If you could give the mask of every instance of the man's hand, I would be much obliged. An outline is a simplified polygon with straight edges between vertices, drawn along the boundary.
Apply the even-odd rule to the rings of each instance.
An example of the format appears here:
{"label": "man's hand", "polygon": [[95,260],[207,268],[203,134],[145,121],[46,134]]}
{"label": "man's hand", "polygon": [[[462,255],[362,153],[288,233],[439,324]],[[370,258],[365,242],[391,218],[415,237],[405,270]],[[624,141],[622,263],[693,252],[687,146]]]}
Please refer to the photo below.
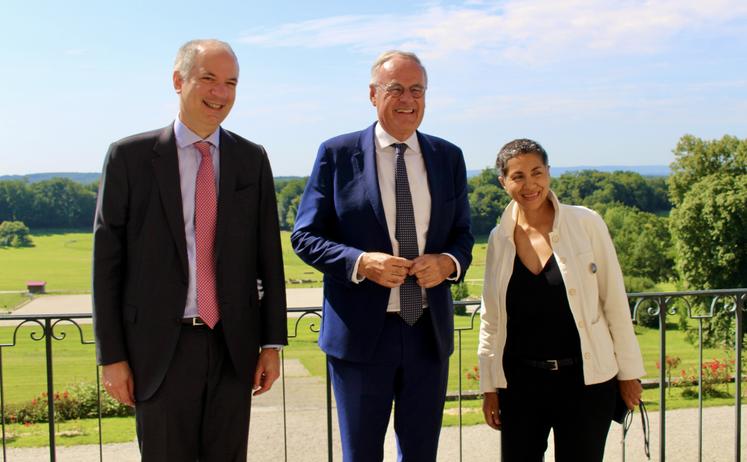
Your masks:
{"label": "man's hand", "polygon": [[365,252],[361,258],[358,269],[358,274],[384,287],[393,288],[399,287],[404,281],[413,265],[412,261],[402,258],[379,252]]}
{"label": "man's hand", "polygon": [[279,350],[269,348],[267,349],[262,349],[259,356],[254,376],[253,387],[253,397],[262,394],[270,390],[273,384],[280,377],[280,367]]}
{"label": "man's hand", "polygon": [[640,381],[636,379],[631,380],[620,380],[619,383],[620,393],[624,402],[629,410],[633,410],[640,402],[643,390]]}
{"label": "man's hand", "polygon": [[449,256],[441,254],[428,254],[417,257],[413,260],[413,264],[408,274],[416,276],[418,285],[424,288],[431,288],[440,284],[448,277],[456,271],[456,267],[454,261]]}
{"label": "man's hand", "polygon": [[127,361],[118,362],[102,366],[102,381],[105,389],[113,399],[121,403],[133,407],[135,406],[134,391],[134,382],[131,370]]}
{"label": "man's hand", "polygon": [[499,401],[497,392],[485,392],[483,400],[483,412],[486,423],[492,428],[496,430],[501,430],[501,423],[499,415]]}

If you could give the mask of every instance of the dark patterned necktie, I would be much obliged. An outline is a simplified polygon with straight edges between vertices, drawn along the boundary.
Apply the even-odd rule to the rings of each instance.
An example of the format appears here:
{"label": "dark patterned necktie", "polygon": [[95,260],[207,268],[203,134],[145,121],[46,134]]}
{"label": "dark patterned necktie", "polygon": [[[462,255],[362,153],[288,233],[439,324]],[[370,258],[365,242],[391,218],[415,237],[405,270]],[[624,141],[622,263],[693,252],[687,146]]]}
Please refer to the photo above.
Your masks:
{"label": "dark patterned necktie", "polygon": [[[411,193],[409,185],[404,157],[407,145],[403,143],[393,144],[396,157],[395,180],[396,204],[396,218],[395,237],[399,245],[399,256],[411,260],[419,255],[414,213]],[[422,294],[421,289],[417,284],[415,276],[408,276],[405,281],[400,287],[400,315],[407,324],[414,325],[423,313]]]}

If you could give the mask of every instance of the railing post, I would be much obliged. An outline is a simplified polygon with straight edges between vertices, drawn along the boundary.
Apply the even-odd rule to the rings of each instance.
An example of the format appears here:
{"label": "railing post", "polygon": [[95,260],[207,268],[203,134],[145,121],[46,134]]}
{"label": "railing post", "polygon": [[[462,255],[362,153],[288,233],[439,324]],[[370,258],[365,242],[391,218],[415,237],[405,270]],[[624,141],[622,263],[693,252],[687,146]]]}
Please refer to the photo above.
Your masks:
{"label": "railing post", "polygon": [[666,444],[665,437],[666,425],[666,395],[665,391],[666,377],[666,324],[667,304],[666,297],[660,297],[659,302],[660,348],[660,376],[659,399],[660,403],[659,436],[660,445],[659,452],[661,462],[665,462]]}
{"label": "railing post", "polygon": [[741,365],[743,341],[743,320],[744,297],[736,293],[735,298],[736,313],[735,340],[736,359],[735,357],[735,461],[741,461],[741,391],[742,369]]}
{"label": "railing post", "polygon": [[102,417],[101,394],[100,373],[98,364],[95,368],[96,383],[97,405],[97,416],[99,435],[99,448],[100,462],[103,462],[103,434]]}
{"label": "railing post", "polygon": [[54,388],[53,374],[52,351],[52,335],[51,320],[46,317],[44,324],[46,359],[47,385],[48,411],[49,446],[50,458],[50,462],[56,462],[55,435]]}
{"label": "railing post", "polygon": [[333,441],[332,410],[331,399],[332,401],[331,392],[331,380],[330,375],[329,360],[327,355],[325,355],[326,383],[326,403],[327,425],[327,435],[328,457],[328,462],[333,462]]}
{"label": "railing post", "polygon": [[458,334],[458,372],[459,370],[458,379],[458,408],[459,430],[459,461],[462,461],[463,452],[462,448],[463,444],[463,436],[462,431],[463,427],[462,416],[462,333],[461,329],[457,330]]}
{"label": "railing post", "polygon": [[288,458],[287,430],[287,422],[286,399],[285,365],[284,350],[285,349],[281,349],[280,353],[281,359],[281,374],[282,396],[283,432],[284,457],[284,461],[287,462]]}
{"label": "railing post", "polygon": [[3,351],[2,347],[0,347],[0,408],[1,412],[0,413],[2,420],[0,423],[2,427],[2,440],[3,462],[7,461],[6,446],[5,416],[4,390],[3,373],[2,353]]}

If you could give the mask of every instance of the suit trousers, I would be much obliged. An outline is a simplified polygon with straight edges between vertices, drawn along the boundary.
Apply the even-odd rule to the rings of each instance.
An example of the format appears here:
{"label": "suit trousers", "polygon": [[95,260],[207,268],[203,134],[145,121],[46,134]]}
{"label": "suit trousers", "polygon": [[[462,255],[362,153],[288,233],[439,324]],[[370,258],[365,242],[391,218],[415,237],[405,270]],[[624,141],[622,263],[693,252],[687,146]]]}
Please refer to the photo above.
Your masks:
{"label": "suit trousers", "polygon": [[372,360],[366,363],[352,362],[328,356],[328,362],[337,405],[344,462],[379,462],[383,460],[383,447],[386,432],[394,401],[394,427],[397,439],[399,461],[410,462],[435,462],[442,419],[448,374],[448,358],[442,359],[438,358],[429,309],[412,327],[405,323],[397,313],[388,314],[380,341]]}
{"label": "suit trousers", "polygon": [[615,405],[616,378],[599,384],[584,385],[582,365],[565,366],[553,371],[520,364],[510,364],[504,359],[508,388],[498,390],[501,425],[501,450],[503,462],[543,462],[550,430],[554,432],[555,462],[599,462],[603,460],[605,444]]}
{"label": "suit trousers", "polygon": [[182,327],[175,353],[164,380],[154,395],[146,401],[136,403],[136,426],[142,461],[149,462],[185,462],[204,461],[209,462],[246,461],[251,398],[251,387],[237,378],[226,347],[220,321],[213,330],[205,326],[194,327],[187,325]]}

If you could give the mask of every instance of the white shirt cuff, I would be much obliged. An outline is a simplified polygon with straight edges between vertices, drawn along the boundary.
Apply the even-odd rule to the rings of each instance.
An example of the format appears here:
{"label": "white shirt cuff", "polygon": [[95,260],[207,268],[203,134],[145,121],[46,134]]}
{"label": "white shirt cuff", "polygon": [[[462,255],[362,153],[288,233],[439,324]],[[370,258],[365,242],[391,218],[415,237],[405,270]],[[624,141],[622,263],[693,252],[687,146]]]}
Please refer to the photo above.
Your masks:
{"label": "white shirt cuff", "polygon": [[447,277],[446,279],[450,281],[455,281],[459,280],[461,274],[461,270],[460,265],[458,261],[454,256],[449,253],[444,252],[442,254],[447,256],[451,258],[455,264],[456,271],[454,272],[456,273],[455,277]]}
{"label": "white shirt cuff", "polygon": [[363,256],[366,252],[362,252],[357,259],[355,264],[350,278],[353,283],[358,284],[366,279],[365,277],[358,277],[358,271],[359,265]]}

